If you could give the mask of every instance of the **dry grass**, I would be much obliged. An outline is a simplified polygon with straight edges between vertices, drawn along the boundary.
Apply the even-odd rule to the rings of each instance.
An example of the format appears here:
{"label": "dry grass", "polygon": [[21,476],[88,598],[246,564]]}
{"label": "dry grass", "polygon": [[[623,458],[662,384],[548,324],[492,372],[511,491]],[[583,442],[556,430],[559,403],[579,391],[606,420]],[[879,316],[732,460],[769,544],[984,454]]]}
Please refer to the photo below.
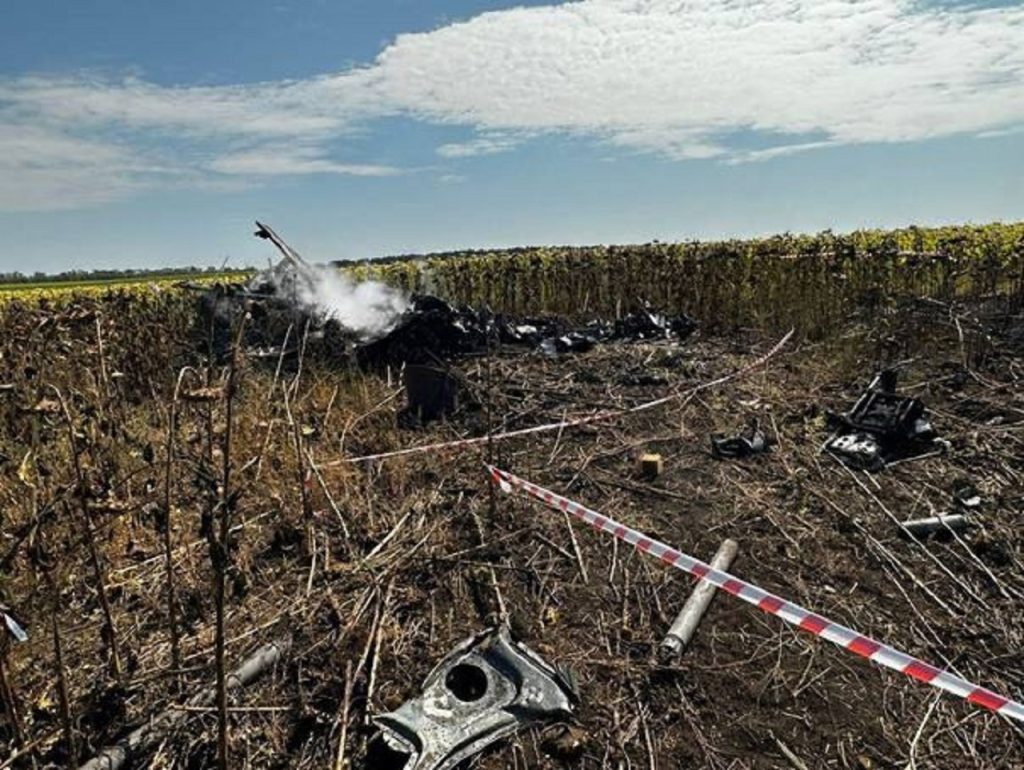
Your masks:
{"label": "dry grass", "polygon": [[[690,589],[685,576],[518,498],[490,497],[479,448],[353,465],[345,457],[484,432],[487,414],[470,409],[423,432],[401,431],[394,418],[404,399],[386,376],[339,370],[310,358],[298,371],[240,361],[231,447],[233,506],[226,602],[226,659],[238,662],[265,641],[289,635],[294,641],[286,664],[234,702],[230,717],[233,767],[329,767],[342,753],[351,767],[365,767],[369,717],[414,695],[427,671],[451,646],[507,611],[515,632],[549,659],[572,666],[581,677],[583,757],[568,763],[544,753],[547,731],[532,731],[487,753],[478,767],[751,768],[788,766],[787,751],[810,767],[1010,768],[1024,766],[1021,732],[1015,725],[862,661],[725,597],[718,598],[679,667],[665,668],[656,659],[657,646]],[[617,421],[497,443],[496,464],[606,512],[698,557],[708,558],[726,536],[741,542],[735,572],[817,611],[1008,694],[1024,692],[1020,509],[1024,499],[1024,411],[1018,316],[982,322],[960,309],[928,304],[848,328],[829,343],[795,343],[754,375],[691,399]],[[70,310],[24,308],[4,318],[0,449],[8,458],[0,470],[2,592],[31,624],[31,642],[9,650],[7,668],[17,697],[25,750],[15,766],[67,765],[50,620],[59,625],[75,741],[82,759],[167,705],[213,681],[215,611],[208,537],[221,498],[226,372],[186,350],[187,311],[155,300],[143,308],[87,300]],[[774,341],[753,332],[694,339],[677,351],[660,344],[610,345],[574,358],[498,353],[488,389],[483,358],[461,365],[498,427],[513,429],[605,408],[633,405],[737,369]],[[817,450],[827,436],[823,410],[849,405],[876,365],[908,357],[906,387],[929,403],[952,452],[869,476],[851,473]],[[970,477],[986,498],[979,524],[962,542],[908,543],[891,521],[948,510],[952,480]],[[199,768],[215,763],[217,714],[195,712],[193,726],[156,747],[149,766]],[[169,535],[180,638],[180,669],[171,665],[163,513],[171,393],[186,361],[177,416],[171,469]],[[712,460],[707,436],[741,429],[753,419],[778,439],[771,454],[739,463]],[[76,500],[90,513],[124,671],[115,677],[96,577]],[[55,386],[66,399],[84,481],[77,483],[69,435],[60,412],[33,409]],[[634,457],[645,450],[665,456],[666,472],[653,483],[635,477]],[[16,747],[8,724],[0,766]],[[667,384],[635,385],[637,374],[661,377]]]}

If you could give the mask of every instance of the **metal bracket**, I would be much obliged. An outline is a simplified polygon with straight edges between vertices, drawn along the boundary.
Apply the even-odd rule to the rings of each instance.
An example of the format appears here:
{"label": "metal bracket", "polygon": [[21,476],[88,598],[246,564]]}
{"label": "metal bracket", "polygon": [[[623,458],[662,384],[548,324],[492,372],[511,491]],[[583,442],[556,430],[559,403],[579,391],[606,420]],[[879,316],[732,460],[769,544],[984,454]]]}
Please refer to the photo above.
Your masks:
{"label": "metal bracket", "polygon": [[507,627],[499,627],[474,636],[462,643],[438,664],[426,678],[421,696],[407,702],[395,711],[375,717],[373,721],[381,730],[385,741],[391,749],[409,755],[403,770],[449,770],[491,744],[532,724],[570,717],[578,699],[575,681],[568,673],[550,665],[526,646],[511,639]]}

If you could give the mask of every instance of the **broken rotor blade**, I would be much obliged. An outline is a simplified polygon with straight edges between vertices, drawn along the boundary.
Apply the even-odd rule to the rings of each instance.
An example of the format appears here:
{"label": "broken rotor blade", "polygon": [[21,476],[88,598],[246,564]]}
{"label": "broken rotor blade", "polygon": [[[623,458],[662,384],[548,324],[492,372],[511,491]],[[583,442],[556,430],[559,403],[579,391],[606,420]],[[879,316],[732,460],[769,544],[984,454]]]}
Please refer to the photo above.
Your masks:
{"label": "broken rotor blade", "polygon": [[276,233],[271,227],[256,220],[257,229],[254,235],[260,238],[271,241],[275,246],[284,256],[289,261],[298,268],[307,271],[310,267],[309,263],[303,258],[282,239]]}

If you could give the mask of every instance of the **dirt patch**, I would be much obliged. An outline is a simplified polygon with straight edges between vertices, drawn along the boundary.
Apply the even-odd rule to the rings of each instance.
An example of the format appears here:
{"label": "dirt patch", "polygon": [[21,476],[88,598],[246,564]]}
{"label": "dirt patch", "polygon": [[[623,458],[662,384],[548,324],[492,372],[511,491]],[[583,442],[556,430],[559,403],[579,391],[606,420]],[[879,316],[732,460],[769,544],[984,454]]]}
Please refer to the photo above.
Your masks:
{"label": "dirt patch", "polygon": [[[233,756],[251,767],[330,767],[338,756],[347,666],[359,672],[351,681],[345,756],[351,767],[368,767],[368,718],[413,697],[430,668],[453,646],[506,612],[516,634],[553,663],[570,666],[580,678],[582,755],[568,760],[551,747],[558,727],[531,731],[486,752],[476,767],[769,768],[788,767],[787,750],[811,767],[1010,768],[1024,766],[1020,731],[999,718],[851,655],[726,596],[719,596],[678,666],[658,663],[657,646],[692,586],[688,577],[525,499],[493,494],[483,469],[484,460],[578,500],[699,558],[709,559],[726,536],[740,541],[734,573],[825,615],[1011,696],[1024,690],[1020,509],[1024,499],[1020,350],[994,336],[967,356],[954,326],[937,323],[904,370],[905,390],[924,400],[951,451],[871,475],[850,471],[819,450],[829,435],[824,410],[848,408],[877,367],[904,358],[890,318],[880,327],[855,327],[826,346],[795,343],[748,377],[621,419],[463,449],[353,465],[345,458],[637,405],[739,369],[775,342],[755,334],[694,338],[682,344],[610,344],[576,356],[499,353],[460,364],[477,405],[419,431],[401,430],[399,379],[310,365],[299,375],[250,362],[241,373],[232,456],[238,490],[227,621],[229,659],[239,661],[267,639],[294,637],[288,661],[237,700],[231,717]],[[170,515],[184,671],[170,672],[160,517],[150,514],[163,497],[168,395],[178,372],[147,373],[150,398],[109,376],[132,362],[108,344],[102,362],[92,326],[68,325],[48,334],[47,350],[66,349],[60,370],[30,356],[25,341],[4,343],[6,416],[2,437],[3,552],[11,556],[0,587],[29,624],[30,643],[10,649],[7,668],[18,700],[23,738],[43,766],[64,762],[50,623],[55,598],[81,757],[177,699],[172,684],[189,693],[212,683],[211,574],[202,528],[210,484],[216,492],[222,404],[179,403]],[[120,685],[110,675],[110,648],[74,502],[71,454],[60,416],[19,411],[46,395],[52,384],[68,399],[90,495],[126,501],[127,510],[94,517],[124,668]],[[893,521],[947,512],[956,480],[969,478],[984,499],[974,527],[959,540],[915,542],[901,538]],[[209,767],[215,754],[216,714],[208,712],[157,748],[152,767]],[[756,423],[775,442],[769,453],[739,461],[714,459],[709,436],[737,433]],[[318,474],[303,476],[280,393],[295,384],[288,403]],[[663,455],[664,471],[654,480],[638,477],[635,458],[646,451]],[[301,478],[310,504],[315,560],[306,553]]]}

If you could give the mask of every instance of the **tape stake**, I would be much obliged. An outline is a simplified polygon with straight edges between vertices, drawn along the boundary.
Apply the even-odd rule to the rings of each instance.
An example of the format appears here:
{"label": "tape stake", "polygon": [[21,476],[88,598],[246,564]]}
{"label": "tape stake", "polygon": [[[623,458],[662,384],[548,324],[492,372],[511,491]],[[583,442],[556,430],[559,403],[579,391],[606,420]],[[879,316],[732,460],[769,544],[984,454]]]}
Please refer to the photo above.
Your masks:
{"label": "tape stake", "polygon": [[494,483],[507,493],[519,492],[539,500],[552,509],[566,511],[596,529],[607,533],[633,546],[638,550],[709,583],[765,612],[875,663],[899,672],[1007,717],[1024,722],[1024,705],[952,674],[813,612],[668,546],[587,507],[500,469],[487,465],[487,469]]}

